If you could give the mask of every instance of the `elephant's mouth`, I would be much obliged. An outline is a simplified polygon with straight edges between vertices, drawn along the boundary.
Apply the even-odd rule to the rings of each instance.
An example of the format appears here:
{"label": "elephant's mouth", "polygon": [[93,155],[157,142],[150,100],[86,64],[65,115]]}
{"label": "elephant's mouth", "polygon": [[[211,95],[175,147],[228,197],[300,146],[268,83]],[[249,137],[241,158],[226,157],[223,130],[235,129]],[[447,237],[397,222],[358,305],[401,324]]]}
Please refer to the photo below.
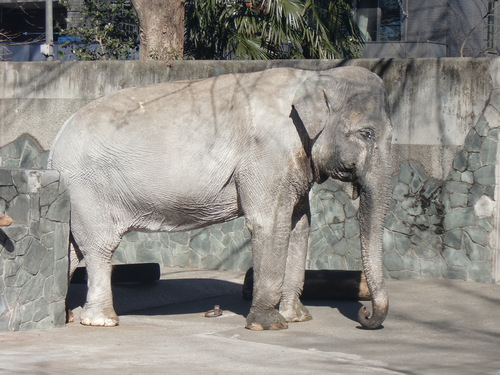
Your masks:
{"label": "elephant's mouth", "polygon": [[356,176],[354,168],[350,170],[347,170],[339,171],[332,177],[343,182],[347,182],[352,183],[352,199],[355,200],[360,196],[362,190],[362,186],[359,181],[358,177]]}
{"label": "elephant's mouth", "polygon": [[345,170],[340,170],[336,171],[332,177],[343,182],[350,182],[354,183],[357,179],[354,169],[343,169]]}

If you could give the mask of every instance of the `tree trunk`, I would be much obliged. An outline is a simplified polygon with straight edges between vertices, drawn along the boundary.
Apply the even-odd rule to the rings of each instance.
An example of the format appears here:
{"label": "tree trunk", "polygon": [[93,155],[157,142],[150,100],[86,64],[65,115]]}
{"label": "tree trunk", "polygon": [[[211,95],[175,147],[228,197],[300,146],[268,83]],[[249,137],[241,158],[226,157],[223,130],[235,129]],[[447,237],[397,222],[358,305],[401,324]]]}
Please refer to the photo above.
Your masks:
{"label": "tree trunk", "polygon": [[140,60],[160,60],[181,59],[183,56],[184,34],[184,25],[185,9],[183,0],[132,0],[138,16],[140,24]]}

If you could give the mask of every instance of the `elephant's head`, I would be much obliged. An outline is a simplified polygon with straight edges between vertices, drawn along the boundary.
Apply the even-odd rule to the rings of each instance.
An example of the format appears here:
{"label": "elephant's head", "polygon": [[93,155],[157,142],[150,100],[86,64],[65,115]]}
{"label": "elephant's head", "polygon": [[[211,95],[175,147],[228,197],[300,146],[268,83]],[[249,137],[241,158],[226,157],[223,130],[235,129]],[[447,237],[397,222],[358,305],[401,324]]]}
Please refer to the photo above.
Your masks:
{"label": "elephant's head", "polygon": [[330,177],[336,179],[353,183],[353,198],[360,196],[360,204],[358,214],[360,224],[363,265],[372,298],[372,314],[362,308],[359,313],[360,323],[366,328],[377,328],[383,323],[388,311],[388,299],[384,284],[382,257],[384,222],[389,200],[390,162],[390,149],[392,130],[386,93],[381,79],[366,69],[354,67],[332,69],[307,79],[296,94],[293,106],[292,115],[296,126],[300,126],[308,144],[317,182],[321,182]]}

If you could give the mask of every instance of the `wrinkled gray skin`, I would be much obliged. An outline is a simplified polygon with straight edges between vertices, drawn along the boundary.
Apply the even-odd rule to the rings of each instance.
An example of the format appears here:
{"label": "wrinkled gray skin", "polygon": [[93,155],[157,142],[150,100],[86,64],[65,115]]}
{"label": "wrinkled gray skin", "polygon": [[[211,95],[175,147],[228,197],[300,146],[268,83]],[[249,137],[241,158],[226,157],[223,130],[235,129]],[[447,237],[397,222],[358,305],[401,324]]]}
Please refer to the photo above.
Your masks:
{"label": "wrinkled gray skin", "polygon": [[51,151],[49,166],[66,173],[71,197],[71,230],[74,246],[71,253],[71,273],[83,255],[88,270],[88,296],[80,318],[83,325],[112,326],[119,324],[114,310],[110,282],[112,254],[127,231],[186,231],[244,216],[251,231],[255,279],[252,305],[247,320],[247,329],[287,329],[287,322],[305,321],[312,318],[299,299],[303,285],[310,218],[308,195],[313,183],[331,178],[353,182],[355,196],[360,195],[359,215],[364,269],[373,298],[371,313],[362,309],[359,315],[361,324],[367,328],[378,328],[386,317],[388,306],[381,261],[383,224],[388,203],[389,161],[391,130],[386,94],[380,78],[363,68],[346,67],[318,72],[289,69],[274,69],[256,73],[225,75],[205,80],[167,83],[123,90],[90,103],[67,121],[58,135]]}

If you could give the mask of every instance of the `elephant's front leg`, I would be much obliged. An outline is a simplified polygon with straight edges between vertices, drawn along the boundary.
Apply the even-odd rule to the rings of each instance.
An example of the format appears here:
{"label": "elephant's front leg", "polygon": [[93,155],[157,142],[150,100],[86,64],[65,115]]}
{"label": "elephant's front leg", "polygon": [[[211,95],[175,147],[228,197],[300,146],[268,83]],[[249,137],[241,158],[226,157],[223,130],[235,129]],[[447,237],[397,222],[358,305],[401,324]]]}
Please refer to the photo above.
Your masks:
{"label": "elephant's front leg", "polygon": [[300,300],[300,296],[303,289],[308,243],[310,228],[310,213],[308,196],[305,196],[297,206],[293,217],[292,226],[293,226],[290,238],[286,263],[286,268],[282,294],[279,311],[282,316],[289,322],[299,322],[311,320],[312,317],[308,310],[304,307]]}
{"label": "elephant's front leg", "polygon": [[247,318],[246,328],[253,330],[276,330],[289,328],[286,319],[278,312],[276,308],[280,300],[286,264],[286,254],[290,232],[290,219],[291,215],[289,215],[287,220],[283,218],[277,220],[273,225],[272,220],[266,225],[257,225],[251,222],[252,230],[253,264],[254,268],[254,281],[252,307]]}

